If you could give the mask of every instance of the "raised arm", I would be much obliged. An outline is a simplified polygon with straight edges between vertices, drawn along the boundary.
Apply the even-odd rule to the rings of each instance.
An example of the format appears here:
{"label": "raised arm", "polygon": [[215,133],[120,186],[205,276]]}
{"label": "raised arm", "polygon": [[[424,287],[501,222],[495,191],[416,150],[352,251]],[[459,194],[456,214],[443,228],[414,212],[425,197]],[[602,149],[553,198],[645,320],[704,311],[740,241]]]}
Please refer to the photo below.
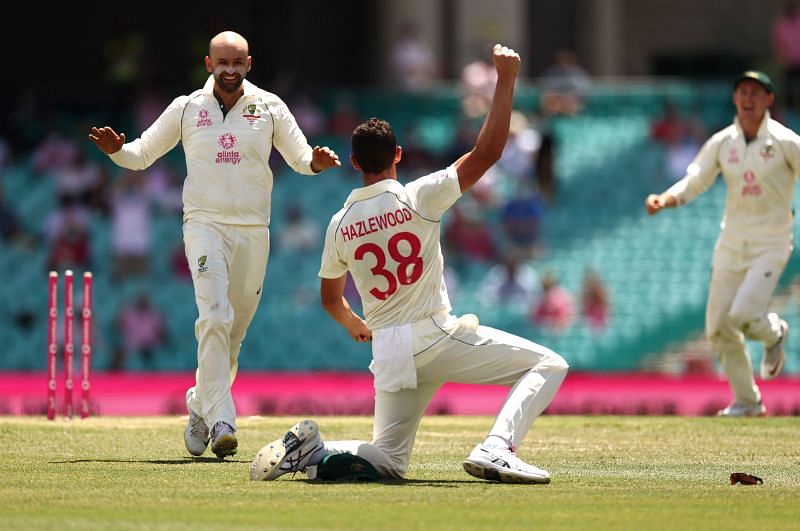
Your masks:
{"label": "raised arm", "polygon": [[344,328],[345,328],[353,339],[358,342],[368,342],[372,340],[372,333],[367,326],[364,320],[354,313],[349,304],[343,295],[346,279],[346,275],[333,279],[321,278],[320,290],[322,306],[331,317]]}
{"label": "raised arm", "polygon": [[477,139],[475,147],[456,161],[455,165],[462,193],[472,187],[482,176],[501,156],[508,137],[513,101],[514,88],[521,61],[519,55],[512,49],[496,44],[493,51],[493,59],[498,76],[491,107],[485,119]]}

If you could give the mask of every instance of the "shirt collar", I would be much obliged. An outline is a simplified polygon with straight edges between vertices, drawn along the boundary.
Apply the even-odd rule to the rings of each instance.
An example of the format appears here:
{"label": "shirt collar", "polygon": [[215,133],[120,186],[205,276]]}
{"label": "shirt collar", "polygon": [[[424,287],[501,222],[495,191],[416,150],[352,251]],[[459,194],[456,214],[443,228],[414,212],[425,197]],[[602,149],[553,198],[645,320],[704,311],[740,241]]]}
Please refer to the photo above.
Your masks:
{"label": "shirt collar", "polygon": [[[761,123],[757,132],[757,138],[769,135],[768,134],[768,123],[771,117],[769,110],[767,110]],[[740,136],[744,138],[744,133],[740,123],[737,116],[734,122],[736,130],[737,136]]]}
{"label": "shirt collar", "polygon": [[358,201],[371,198],[387,192],[394,193],[400,193],[403,189],[403,185],[396,180],[387,178],[371,185],[364,187],[354,189],[349,195],[344,205],[345,209],[346,208]]}

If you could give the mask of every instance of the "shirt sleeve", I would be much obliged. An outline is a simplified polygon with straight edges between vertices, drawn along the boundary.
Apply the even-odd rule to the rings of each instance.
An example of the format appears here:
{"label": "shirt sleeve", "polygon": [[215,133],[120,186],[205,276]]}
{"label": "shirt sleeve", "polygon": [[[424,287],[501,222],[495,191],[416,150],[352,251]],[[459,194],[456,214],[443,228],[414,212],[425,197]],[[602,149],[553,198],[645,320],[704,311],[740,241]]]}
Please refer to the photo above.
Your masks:
{"label": "shirt sleeve", "polygon": [[723,139],[714,136],[705,143],[692,163],[688,166],[686,176],[671,186],[666,192],[675,197],[679,206],[690,202],[705,191],[713,184],[720,172],[718,157],[719,147]]}
{"label": "shirt sleeve", "polygon": [[800,176],[800,136],[791,131],[787,137],[787,138],[781,140],[781,146],[788,165],[792,170],[795,180]]}
{"label": "shirt sleeve", "polygon": [[316,174],[311,168],[312,156],[312,149],[307,140],[287,106],[280,98],[274,97],[277,101],[271,105],[275,117],[274,132],[274,145],[291,168],[298,173],[307,175]]}
{"label": "shirt sleeve", "polygon": [[181,137],[181,123],[183,112],[188,101],[188,97],[182,96],[174,100],[147,130],[142,133],[141,137],[131,142],[124,144],[121,150],[108,156],[114,163],[122,167],[132,170],[141,170],[147,168],[159,158],[176,146]]}
{"label": "shirt sleeve", "polygon": [[453,205],[462,195],[455,166],[451,165],[445,169],[419,178],[406,185],[406,189],[410,198],[415,202],[414,207],[423,217],[436,221],[440,220],[445,211]]}
{"label": "shirt sleeve", "polygon": [[335,236],[340,220],[340,216],[334,216],[331,221],[326,232],[324,245],[321,262],[321,267],[318,276],[322,278],[336,279],[341,277],[348,272],[348,265],[337,246]]}

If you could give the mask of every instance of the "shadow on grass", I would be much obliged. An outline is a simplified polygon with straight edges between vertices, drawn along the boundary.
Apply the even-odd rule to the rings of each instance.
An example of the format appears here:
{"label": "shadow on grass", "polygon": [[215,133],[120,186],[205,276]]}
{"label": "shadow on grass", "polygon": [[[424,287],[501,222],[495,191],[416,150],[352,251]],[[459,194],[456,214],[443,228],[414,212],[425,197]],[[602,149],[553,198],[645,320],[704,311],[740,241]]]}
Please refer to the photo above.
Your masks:
{"label": "shadow on grass", "polygon": [[220,459],[213,457],[186,457],[179,459],[163,459],[143,460],[121,459],[82,459],[58,461],[52,461],[48,464],[67,464],[90,463],[147,463],[161,465],[180,465],[198,463],[250,463],[250,460]]}
{"label": "shadow on grass", "polygon": [[324,485],[328,486],[362,484],[372,484],[384,486],[417,487],[426,487],[455,488],[465,484],[478,483],[478,481],[466,479],[462,480],[450,480],[452,479],[440,480],[410,479],[396,480],[364,481],[337,481],[317,480],[301,479],[300,481],[313,485]]}

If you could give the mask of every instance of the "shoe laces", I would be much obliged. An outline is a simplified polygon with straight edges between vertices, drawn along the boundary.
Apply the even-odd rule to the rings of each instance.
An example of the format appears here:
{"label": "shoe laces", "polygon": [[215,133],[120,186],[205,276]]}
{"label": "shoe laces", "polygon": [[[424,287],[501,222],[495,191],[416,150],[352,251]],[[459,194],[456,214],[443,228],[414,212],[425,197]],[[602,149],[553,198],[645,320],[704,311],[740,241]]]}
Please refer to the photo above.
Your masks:
{"label": "shoe laces", "polygon": [[191,415],[190,424],[190,432],[192,436],[202,439],[208,438],[208,429],[206,425],[204,420],[200,417],[195,415]]}

